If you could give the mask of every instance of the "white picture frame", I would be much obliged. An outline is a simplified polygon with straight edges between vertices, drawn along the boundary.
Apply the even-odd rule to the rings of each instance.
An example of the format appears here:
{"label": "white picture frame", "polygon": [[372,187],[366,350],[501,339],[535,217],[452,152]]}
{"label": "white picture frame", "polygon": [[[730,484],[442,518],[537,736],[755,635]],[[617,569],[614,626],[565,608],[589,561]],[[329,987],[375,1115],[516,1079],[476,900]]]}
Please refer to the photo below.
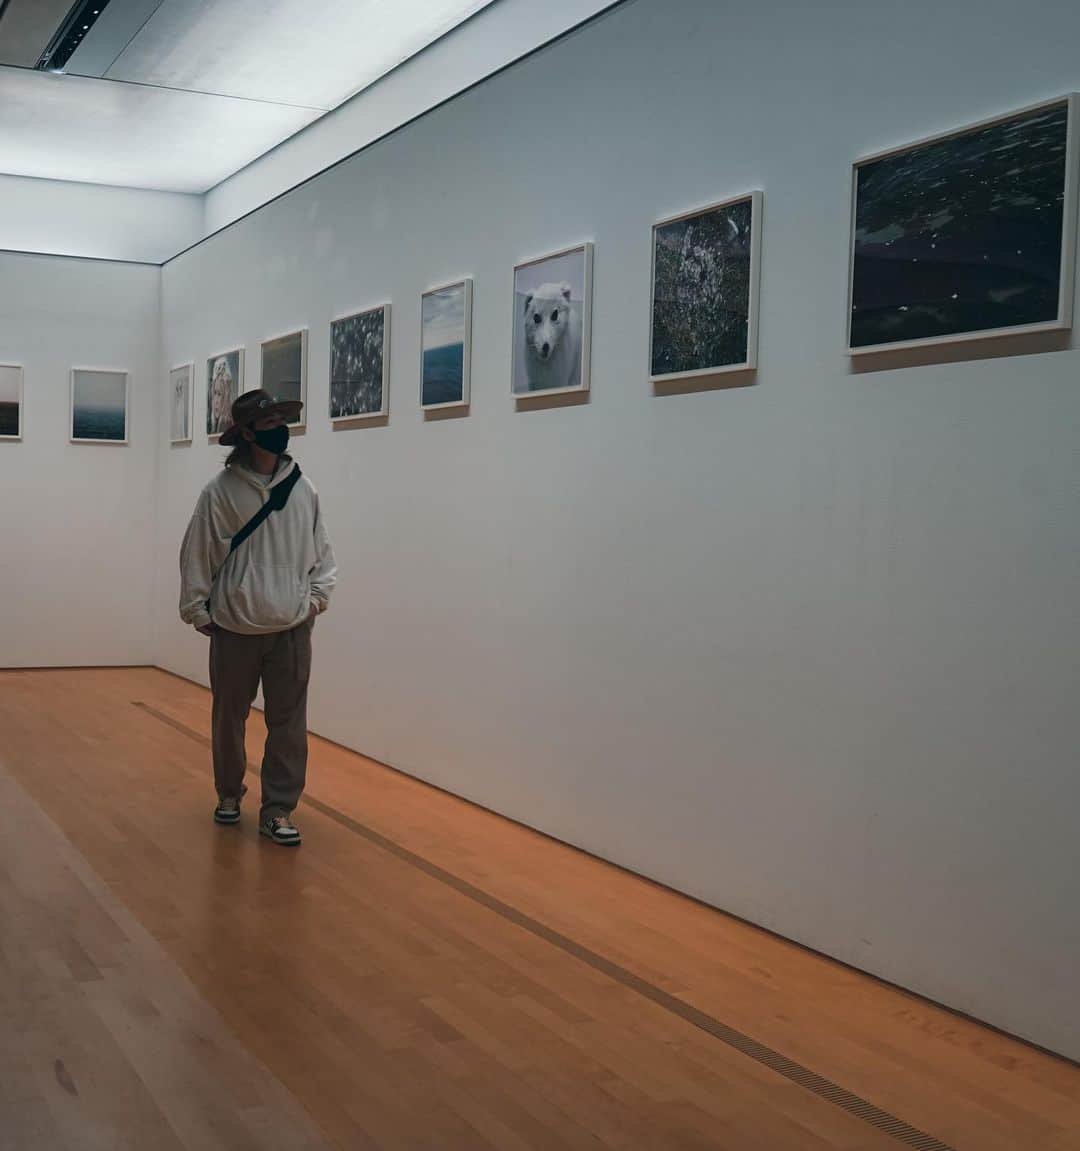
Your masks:
{"label": "white picture frame", "polygon": [[[853,162],[851,175],[848,273],[845,321],[845,342],[847,355],[854,357],[1030,334],[1067,330],[1072,326],[1076,236],[1077,228],[1078,156],[1077,152],[1078,112],[1077,94],[1070,93],[858,158]],[[874,342],[856,342],[853,335],[856,291],[857,232],[859,215],[859,175],[867,166],[1003,125],[1061,107],[1066,111],[1062,214],[1057,302],[1057,313],[1054,317],[1034,322],[978,327],[943,334]],[[907,310],[905,305],[897,305],[897,311]]]}
{"label": "white picture frame", "polygon": [[[23,364],[3,363],[0,367],[0,442],[14,443],[23,441],[25,427],[24,382],[25,373]],[[14,407],[14,433],[4,429],[12,426],[12,417],[9,409]]]}
{"label": "white picture frame", "polygon": [[[472,314],[473,298],[473,278],[463,277],[428,289],[421,294],[420,317],[420,406],[423,411],[438,411],[467,409],[471,402]],[[426,402],[425,397],[435,390],[434,383],[429,376],[428,356],[443,347],[458,346],[433,343],[438,337],[436,319],[429,320],[428,302],[439,296],[444,296],[459,289],[462,297],[461,346],[461,398]]]}
{"label": "white picture frame", "polygon": [[[333,318],[330,325],[329,410],[331,423],[336,425],[351,424],[387,419],[389,415],[389,398],[391,375],[391,302],[387,301],[380,304],[348,312]],[[348,390],[351,384],[339,380],[335,392],[334,370],[340,367],[337,357],[348,354],[342,342],[349,338],[343,325],[362,320],[373,320],[380,315],[382,326],[380,355],[382,364],[374,364],[369,368],[373,379],[360,382],[360,387],[370,387],[376,375],[380,381],[380,402],[378,408],[361,408],[354,412],[344,410],[352,406]],[[335,416],[335,407],[341,408],[341,412]]]}
{"label": "white picture frame", "polygon": [[[130,443],[130,375],[126,369],[80,366],[70,370],[69,415],[69,439],[72,444],[83,444],[125,446]],[[123,386],[123,405],[112,402],[83,403],[77,407],[77,391],[81,388],[86,389],[95,401],[109,396],[110,391],[114,391],[119,381]],[[84,434],[90,426],[109,427],[121,412],[123,421],[123,436],[90,435]],[[94,380],[88,377],[103,377]]]}
{"label": "white picture frame", "polygon": [[[297,399],[303,406],[299,420],[288,425],[293,430],[306,428],[309,330],[306,326],[274,336],[262,341],[260,345],[260,386],[278,399]],[[287,342],[292,343],[299,342],[299,368],[298,395],[283,391],[278,380],[267,378],[267,359],[268,349],[271,355],[277,350],[285,351]]]}
{"label": "white picture frame", "polygon": [[[651,231],[649,336],[648,351],[649,379],[653,384],[706,378],[734,373],[755,371],[758,363],[758,338],[764,193],[756,189],[694,208],[655,221]],[[657,253],[662,231],[697,219],[728,212],[744,204],[748,204],[750,219],[743,237],[735,236],[735,243],[748,249],[748,265],[746,282],[747,314],[745,329],[745,355],[739,359],[665,371],[656,371],[657,351]]]}
{"label": "white picture frame", "polygon": [[[194,400],[195,394],[195,363],[192,361],[174,366],[169,371],[167,383],[167,409],[169,413],[169,443],[174,446],[189,445],[193,442],[195,410]],[[176,391],[177,385],[181,383],[185,372],[187,372],[186,403]],[[181,412],[182,403],[187,435],[183,435],[183,429],[177,429],[176,418]],[[182,431],[180,435],[175,434],[178,430]]]}
{"label": "white picture frame", "polygon": [[[219,443],[221,433],[231,424],[231,406],[233,401],[244,392],[245,360],[245,346],[235,346],[229,349],[207,357],[205,378],[206,386],[206,416],[207,438],[210,443]],[[218,397],[216,404],[213,392],[215,385],[215,366],[219,360],[233,361],[229,365],[229,371],[233,378],[228,397]],[[217,431],[210,430],[215,422],[219,425]]]}
{"label": "white picture frame", "polygon": [[[513,269],[513,307],[512,328],[511,393],[515,402],[542,397],[563,396],[589,392],[591,380],[591,353],[594,264],[594,242],[586,241],[519,262]],[[556,363],[558,346],[549,360],[537,364],[532,338],[526,334],[526,304],[535,301],[534,290],[542,289],[550,292],[563,284],[570,288],[569,294],[563,297],[572,308],[576,283],[580,282],[579,320],[580,324],[580,344],[566,359],[565,365]],[[548,316],[563,311],[554,298]],[[536,309],[528,317],[540,316],[543,324],[545,309]],[[548,378],[553,380],[552,386],[536,385]],[[575,266],[580,255],[580,274]],[[573,279],[567,280],[565,274],[568,270]],[[557,371],[548,375],[553,364]],[[558,383],[564,377],[568,382]]]}

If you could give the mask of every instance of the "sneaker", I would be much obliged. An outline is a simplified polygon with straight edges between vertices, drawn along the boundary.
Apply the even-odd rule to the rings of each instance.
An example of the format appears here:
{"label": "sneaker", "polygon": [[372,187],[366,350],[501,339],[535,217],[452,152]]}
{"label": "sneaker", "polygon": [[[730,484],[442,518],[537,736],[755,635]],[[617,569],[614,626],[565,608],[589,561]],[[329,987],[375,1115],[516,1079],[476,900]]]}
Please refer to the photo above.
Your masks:
{"label": "sneaker", "polygon": [[287,846],[299,846],[301,842],[301,836],[299,831],[292,823],[288,815],[271,816],[260,824],[260,834],[272,839],[276,843]]}
{"label": "sneaker", "polygon": [[240,819],[240,799],[235,797],[226,797],[220,799],[213,813],[214,821],[219,824],[230,825],[238,823]]}

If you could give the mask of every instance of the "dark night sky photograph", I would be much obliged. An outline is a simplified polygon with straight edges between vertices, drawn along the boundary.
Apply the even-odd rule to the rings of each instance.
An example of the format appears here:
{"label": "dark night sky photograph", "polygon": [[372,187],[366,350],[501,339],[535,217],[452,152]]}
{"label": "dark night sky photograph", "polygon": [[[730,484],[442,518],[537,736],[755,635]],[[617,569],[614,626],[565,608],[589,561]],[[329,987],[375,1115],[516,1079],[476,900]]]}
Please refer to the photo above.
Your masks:
{"label": "dark night sky photograph", "polygon": [[1063,102],[861,165],[857,172],[855,239],[850,343],[854,348],[1055,321],[1058,317],[1068,104]]}

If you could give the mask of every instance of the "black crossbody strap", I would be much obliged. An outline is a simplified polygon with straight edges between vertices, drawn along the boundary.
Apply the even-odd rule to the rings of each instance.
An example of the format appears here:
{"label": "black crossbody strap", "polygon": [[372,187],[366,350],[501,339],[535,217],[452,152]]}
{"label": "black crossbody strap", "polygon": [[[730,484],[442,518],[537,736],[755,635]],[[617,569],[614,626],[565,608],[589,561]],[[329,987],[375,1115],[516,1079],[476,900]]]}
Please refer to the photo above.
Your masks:
{"label": "black crossbody strap", "polygon": [[283,509],[287,503],[292,491],[302,474],[299,465],[294,462],[293,469],[285,479],[271,489],[267,501],[231,539],[230,548],[230,556],[274,511]]}

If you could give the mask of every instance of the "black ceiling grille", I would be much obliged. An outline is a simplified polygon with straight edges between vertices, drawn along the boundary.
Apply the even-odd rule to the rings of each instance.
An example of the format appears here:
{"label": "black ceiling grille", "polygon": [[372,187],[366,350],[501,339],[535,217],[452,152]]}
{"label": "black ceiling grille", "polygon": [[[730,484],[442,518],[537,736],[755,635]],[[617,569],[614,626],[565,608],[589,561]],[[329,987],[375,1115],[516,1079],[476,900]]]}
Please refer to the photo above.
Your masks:
{"label": "black ceiling grille", "polygon": [[107,6],[110,0],[77,0],[73,6],[35,65],[35,69],[58,72],[63,71],[71,57]]}

